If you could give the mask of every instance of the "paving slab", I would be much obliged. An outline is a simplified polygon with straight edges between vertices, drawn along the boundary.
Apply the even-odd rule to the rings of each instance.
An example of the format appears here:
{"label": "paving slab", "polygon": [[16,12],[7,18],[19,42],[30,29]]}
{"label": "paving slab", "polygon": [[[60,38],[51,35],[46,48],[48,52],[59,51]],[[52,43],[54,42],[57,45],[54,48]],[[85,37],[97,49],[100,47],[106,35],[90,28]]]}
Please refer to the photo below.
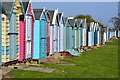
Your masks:
{"label": "paving slab", "polygon": [[31,67],[29,67],[22,70],[36,71],[44,72],[51,73],[56,69],[43,68]]}

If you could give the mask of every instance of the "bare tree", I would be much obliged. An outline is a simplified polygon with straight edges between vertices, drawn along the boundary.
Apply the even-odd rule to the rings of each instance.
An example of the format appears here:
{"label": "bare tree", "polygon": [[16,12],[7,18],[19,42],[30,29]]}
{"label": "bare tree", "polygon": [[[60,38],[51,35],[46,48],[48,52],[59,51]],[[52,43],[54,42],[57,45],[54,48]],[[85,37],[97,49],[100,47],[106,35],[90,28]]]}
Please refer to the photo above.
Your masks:
{"label": "bare tree", "polygon": [[120,28],[120,18],[118,17],[114,17],[112,18],[111,18],[110,22],[114,24],[115,29],[119,30]]}

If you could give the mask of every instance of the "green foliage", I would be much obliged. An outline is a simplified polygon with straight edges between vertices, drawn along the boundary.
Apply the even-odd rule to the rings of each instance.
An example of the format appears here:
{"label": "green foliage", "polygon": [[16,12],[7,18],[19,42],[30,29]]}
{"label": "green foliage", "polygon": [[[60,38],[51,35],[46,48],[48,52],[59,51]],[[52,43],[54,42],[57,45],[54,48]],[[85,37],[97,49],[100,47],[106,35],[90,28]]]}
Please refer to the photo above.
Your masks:
{"label": "green foliage", "polygon": [[82,19],[86,18],[86,21],[89,22],[95,22],[93,18],[89,15],[77,15],[77,16],[73,18],[75,19]]}
{"label": "green foliage", "polygon": [[[87,15],[77,15],[77,16],[73,18],[75,19],[85,19],[86,17],[86,22],[90,23],[91,22],[96,22],[92,17],[93,16]],[[100,26],[103,26],[103,24],[99,22],[97,22]]]}

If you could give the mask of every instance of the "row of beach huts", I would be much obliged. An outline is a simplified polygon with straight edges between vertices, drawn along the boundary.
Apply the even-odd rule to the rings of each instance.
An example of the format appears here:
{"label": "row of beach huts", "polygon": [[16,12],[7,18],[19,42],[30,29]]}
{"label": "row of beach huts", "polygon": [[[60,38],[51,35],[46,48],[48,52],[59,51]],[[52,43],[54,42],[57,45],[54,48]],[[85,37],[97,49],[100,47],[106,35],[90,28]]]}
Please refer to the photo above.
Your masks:
{"label": "row of beach huts", "polygon": [[118,30],[112,30],[108,27],[104,27],[99,25],[97,22],[92,22],[88,23],[87,24],[86,19],[75,19],[72,17],[68,17],[64,18],[64,15],[57,10],[59,9],[54,10],[38,9],[34,9],[32,8],[32,4],[30,0],[15,0],[12,2],[0,2],[0,66],[6,64],[6,65],[10,63],[14,62],[30,60],[36,60],[47,57],[47,56],[52,55],[55,53],[65,52],[69,52],[71,55],[75,55],[76,56],[82,54],[77,50],[84,47],[89,46],[103,45],[106,41],[111,39],[113,37],[120,37],[120,31]]}

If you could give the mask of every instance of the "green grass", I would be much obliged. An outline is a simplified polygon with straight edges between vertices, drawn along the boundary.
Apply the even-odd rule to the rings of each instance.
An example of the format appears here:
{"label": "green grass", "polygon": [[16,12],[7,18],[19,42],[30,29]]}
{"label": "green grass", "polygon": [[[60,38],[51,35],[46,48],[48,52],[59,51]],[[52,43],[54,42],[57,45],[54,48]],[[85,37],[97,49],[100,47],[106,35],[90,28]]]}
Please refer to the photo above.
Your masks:
{"label": "green grass", "polygon": [[52,73],[49,73],[33,71],[14,70],[13,70],[7,75],[12,77],[15,78],[117,78],[118,76],[118,40],[113,40],[113,42],[112,43],[108,43],[104,46],[96,49],[91,50],[91,51],[86,52],[85,51],[83,55],[76,57],[71,58],[74,60],[68,60],[70,61],[62,60],[65,61],[68,63],[73,64],[77,64],[74,66],[65,65],[51,64],[45,64],[41,66],[34,66],[37,67],[51,68],[56,70]]}

